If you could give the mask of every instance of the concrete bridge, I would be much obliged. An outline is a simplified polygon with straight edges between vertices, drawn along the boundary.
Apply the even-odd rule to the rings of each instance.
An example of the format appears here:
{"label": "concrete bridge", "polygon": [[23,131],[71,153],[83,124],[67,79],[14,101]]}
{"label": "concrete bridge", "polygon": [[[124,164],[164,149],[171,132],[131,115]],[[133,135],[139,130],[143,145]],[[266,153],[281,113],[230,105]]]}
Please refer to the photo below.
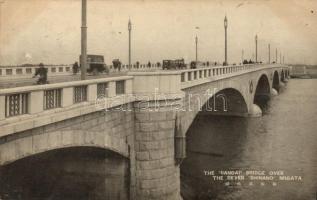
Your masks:
{"label": "concrete bridge", "polygon": [[[20,87],[0,90],[0,166],[10,168],[15,163],[49,153],[58,150],[62,152],[75,148],[88,149],[99,149],[112,152],[123,162],[127,162],[126,168],[118,173],[123,188],[117,189],[113,182],[103,179],[89,189],[90,195],[97,199],[168,199],[172,200],[180,199],[180,162],[185,158],[186,132],[198,114],[225,115],[233,115],[249,117],[261,117],[261,109],[272,96],[276,95],[289,77],[289,67],[282,65],[264,65],[223,66],[177,71],[131,72],[126,76],[35,86]],[[96,162],[92,165],[101,166],[107,164]],[[71,169],[61,163],[58,167]],[[74,161],[72,169],[79,164]],[[96,167],[94,171],[103,171]],[[114,189],[109,192],[109,187]]]}

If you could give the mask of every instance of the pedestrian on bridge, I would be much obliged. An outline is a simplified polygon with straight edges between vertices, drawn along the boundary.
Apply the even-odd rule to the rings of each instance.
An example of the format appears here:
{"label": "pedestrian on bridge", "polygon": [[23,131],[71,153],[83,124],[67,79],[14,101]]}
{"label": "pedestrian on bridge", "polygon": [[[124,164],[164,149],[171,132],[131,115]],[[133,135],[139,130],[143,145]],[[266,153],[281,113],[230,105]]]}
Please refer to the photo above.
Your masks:
{"label": "pedestrian on bridge", "polygon": [[46,84],[48,83],[47,78],[47,68],[44,68],[44,64],[42,62],[41,64],[40,62],[39,67],[36,71],[33,77],[33,78],[39,75],[39,80],[38,78],[37,84]]}
{"label": "pedestrian on bridge", "polygon": [[73,64],[72,71],[73,69],[73,73],[75,76],[78,72],[79,67],[78,62],[76,62]]}

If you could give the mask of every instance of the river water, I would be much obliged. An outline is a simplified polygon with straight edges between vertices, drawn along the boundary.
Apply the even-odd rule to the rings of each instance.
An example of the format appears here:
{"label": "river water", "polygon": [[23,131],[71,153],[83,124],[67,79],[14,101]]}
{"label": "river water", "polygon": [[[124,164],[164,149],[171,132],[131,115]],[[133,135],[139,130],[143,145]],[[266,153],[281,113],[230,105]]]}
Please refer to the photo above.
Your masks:
{"label": "river water", "polygon": [[[270,100],[263,116],[259,118],[253,118],[209,116],[201,116],[197,117],[187,133],[187,157],[181,165],[181,192],[184,199],[199,199],[240,200],[297,200],[316,199],[317,185],[317,89],[317,79],[291,79],[281,93]],[[220,171],[228,171],[231,170],[241,170],[244,175],[247,170],[263,171],[267,175],[272,171],[277,171],[293,178],[297,176],[302,180],[280,180],[279,176],[274,176],[274,180],[250,180],[249,176],[244,176],[244,180],[227,180],[225,175],[223,180],[215,180],[210,174],[205,176],[205,171],[213,172],[219,175]]]}

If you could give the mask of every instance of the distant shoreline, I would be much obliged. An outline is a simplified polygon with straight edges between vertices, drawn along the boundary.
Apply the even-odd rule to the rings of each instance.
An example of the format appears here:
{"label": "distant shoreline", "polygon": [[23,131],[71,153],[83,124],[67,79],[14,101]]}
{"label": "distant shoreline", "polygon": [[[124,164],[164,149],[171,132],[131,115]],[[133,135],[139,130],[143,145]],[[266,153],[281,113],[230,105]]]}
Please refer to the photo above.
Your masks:
{"label": "distant shoreline", "polygon": [[317,79],[317,74],[305,74],[301,75],[291,75],[290,77],[293,79]]}

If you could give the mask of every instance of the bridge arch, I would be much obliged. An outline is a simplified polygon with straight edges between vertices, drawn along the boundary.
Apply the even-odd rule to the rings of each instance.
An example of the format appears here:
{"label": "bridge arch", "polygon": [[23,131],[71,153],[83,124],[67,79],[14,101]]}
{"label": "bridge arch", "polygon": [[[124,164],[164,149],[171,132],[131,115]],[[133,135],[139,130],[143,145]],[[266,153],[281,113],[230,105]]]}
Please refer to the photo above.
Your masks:
{"label": "bridge arch", "polygon": [[280,82],[279,75],[277,71],[274,71],[273,76],[272,88],[276,90],[278,93],[279,89],[279,86]]}
{"label": "bridge arch", "polygon": [[12,199],[17,199],[16,195],[23,199],[115,199],[128,199],[129,176],[129,159],[110,150],[98,147],[80,146],[82,147],[68,147],[46,151],[28,156],[5,165],[0,168],[0,196],[5,195]]}
{"label": "bridge arch", "polygon": [[57,131],[49,132],[37,135],[33,135],[20,138],[4,143],[0,145],[0,166],[6,165],[10,163],[23,158],[41,153],[46,152],[53,150],[66,148],[73,147],[94,147],[109,150],[118,154],[126,158],[129,158],[128,145],[123,139],[105,134],[104,132],[98,131],[72,130],[59,130]]}
{"label": "bridge arch", "polygon": [[202,107],[201,112],[213,115],[224,115],[239,116],[243,116],[247,115],[248,111],[247,103],[246,103],[245,99],[241,93],[237,89],[231,88],[226,88],[219,91],[207,100]]}
{"label": "bridge arch", "polygon": [[[199,108],[191,111],[186,111],[186,114],[181,116],[182,134],[186,135],[189,128],[197,117],[200,115],[214,115],[237,116],[248,116],[249,107],[248,107],[247,100],[243,94],[237,88],[230,87],[224,88],[220,90],[205,100]],[[194,101],[196,100],[191,100]]]}
{"label": "bridge arch", "polygon": [[263,110],[263,109],[269,100],[270,98],[270,85],[268,76],[266,74],[262,74],[258,80],[257,83],[253,99],[253,103],[257,105]]}

